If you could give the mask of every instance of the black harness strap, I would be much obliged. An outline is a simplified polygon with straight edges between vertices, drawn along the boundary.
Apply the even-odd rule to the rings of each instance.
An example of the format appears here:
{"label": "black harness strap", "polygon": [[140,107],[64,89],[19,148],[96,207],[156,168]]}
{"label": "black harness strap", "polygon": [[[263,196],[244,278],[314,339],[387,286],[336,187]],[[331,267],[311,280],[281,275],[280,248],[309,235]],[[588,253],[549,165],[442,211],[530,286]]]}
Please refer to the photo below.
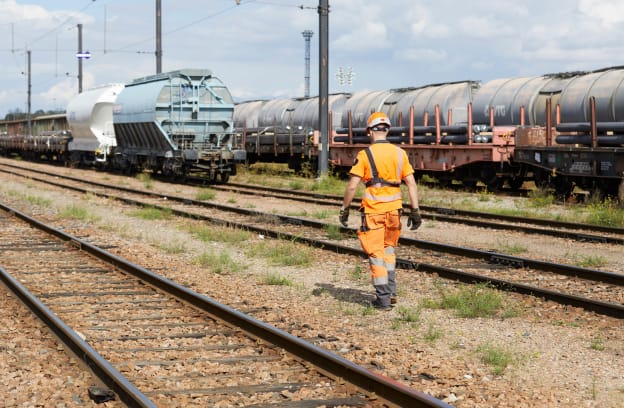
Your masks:
{"label": "black harness strap", "polygon": [[391,182],[379,177],[378,173],[373,157],[372,151],[369,145],[369,147],[365,149],[371,167],[371,171],[372,179],[365,183],[367,187],[376,185],[383,186],[393,186],[397,187],[401,185],[401,182]]}

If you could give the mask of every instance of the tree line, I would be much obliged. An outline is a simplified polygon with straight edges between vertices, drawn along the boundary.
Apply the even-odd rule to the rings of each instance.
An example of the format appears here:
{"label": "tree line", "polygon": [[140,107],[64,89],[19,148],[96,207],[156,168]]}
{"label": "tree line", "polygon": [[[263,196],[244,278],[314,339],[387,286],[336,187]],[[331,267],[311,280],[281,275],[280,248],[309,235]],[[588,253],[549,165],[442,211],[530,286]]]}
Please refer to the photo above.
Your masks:
{"label": "tree line", "polygon": [[[27,112],[23,112],[18,108],[10,111],[5,115],[4,120],[7,121],[16,120],[27,119],[28,114]],[[40,109],[34,112],[31,112],[31,118],[47,115],[63,113],[65,110],[46,110]]]}

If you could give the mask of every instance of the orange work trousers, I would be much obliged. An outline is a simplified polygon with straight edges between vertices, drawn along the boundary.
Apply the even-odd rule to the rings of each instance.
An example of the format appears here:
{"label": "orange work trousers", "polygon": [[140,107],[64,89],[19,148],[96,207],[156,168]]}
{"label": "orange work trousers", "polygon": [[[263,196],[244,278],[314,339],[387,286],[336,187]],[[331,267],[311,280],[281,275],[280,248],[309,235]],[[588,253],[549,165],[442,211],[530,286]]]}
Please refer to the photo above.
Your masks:
{"label": "orange work trousers", "polygon": [[374,286],[383,285],[388,285],[388,270],[394,275],[396,261],[395,248],[397,246],[401,230],[400,215],[398,210],[394,210],[386,213],[376,214],[365,214],[363,218],[363,228],[358,231],[358,235],[362,248],[368,254],[372,282]]}

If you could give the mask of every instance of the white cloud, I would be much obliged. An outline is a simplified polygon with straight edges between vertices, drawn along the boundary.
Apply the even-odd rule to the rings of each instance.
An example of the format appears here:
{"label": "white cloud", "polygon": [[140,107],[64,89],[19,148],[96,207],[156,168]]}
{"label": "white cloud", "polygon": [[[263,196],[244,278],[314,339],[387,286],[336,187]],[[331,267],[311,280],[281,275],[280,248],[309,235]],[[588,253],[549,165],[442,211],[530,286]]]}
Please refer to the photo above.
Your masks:
{"label": "white cloud", "polygon": [[447,52],[443,50],[433,49],[426,49],[417,49],[395,50],[394,57],[399,60],[414,62],[425,63],[436,63],[445,60],[448,56]]}
{"label": "white cloud", "polygon": [[578,10],[584,15],[597,20],[599,24],[604,24],[608,26],[624,22],[624,3],[620,1],[606,0],[579,0]]}
{"label": "white cloud", "polygon": [[337,51],[350,52],[372,51],[391,47],[387,34],[387,28],[384,22],[372,21],[368,21],[363,23],[353,31],[340,35],[337,39],[332,42],[332,45]]}
{"label": "white cloud", "polygon": [[[380,2],[365,0],[330,1],[329,30],[329,68],[330,92],[404,87],[467,79],[479,80],[532,75],[568,70],[572,66],[585,70],[621,64],[624,2],[601,0],[474,0],[470,2],[414,0],[387,0]],[[25,47],[32,49],[33,75],[33,109],[51,109],[54,102],[69,97],[77,92],[76,23],[83,23],[83,47],[94,56],[83,64],[83,88],[113,82],[126,82],[155,72],[154,2],[142,0],[107,1],[43,0],[0,0],[0,50],[2,57],[0,68],[0,118],[8,110],[26,105]],[[316,0],[243,1],[239,7],[231,1],[180,0],[175,2],[163,2],[163,71],[189,67],[213,69],[239,100],[275,96],[302,96],[304,77],[304,40],[300,32],[307,29],[314,31],[311,43],[311,94],[318,93],[318,17]],[[356,77],[351,87],[340,87],[335,77],[338,67],[353,67]],[[108,52],[103,54],[104,42]]]}
{"label": "white cloud", "polygon": [[[72,78],[65,78],[51,87],[35,95],[35,97],[40,98],[48,105],[54,108],[59,107],[65,107],[70,100],[77,92],[77,81]],[[83,78],[83,89],[86,90],[90,88],[94,85],[92,76],[88,74]]]}

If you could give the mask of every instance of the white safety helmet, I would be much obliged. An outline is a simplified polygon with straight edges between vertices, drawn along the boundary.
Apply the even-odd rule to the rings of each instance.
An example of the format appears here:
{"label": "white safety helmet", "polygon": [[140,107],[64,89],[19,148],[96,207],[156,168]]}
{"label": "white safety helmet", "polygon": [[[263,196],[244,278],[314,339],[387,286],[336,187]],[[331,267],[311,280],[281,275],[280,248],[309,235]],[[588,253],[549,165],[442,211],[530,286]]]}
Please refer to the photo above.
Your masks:
{"label": "white safety helmet", "polygon": [[388,126],[386,127],[391,127],[391,125],[390,121],[388,117],[385,113],[381,112],[373,112],[369,117],[367,121],[367,128],[372,128],[381,124],[386,125]]}

